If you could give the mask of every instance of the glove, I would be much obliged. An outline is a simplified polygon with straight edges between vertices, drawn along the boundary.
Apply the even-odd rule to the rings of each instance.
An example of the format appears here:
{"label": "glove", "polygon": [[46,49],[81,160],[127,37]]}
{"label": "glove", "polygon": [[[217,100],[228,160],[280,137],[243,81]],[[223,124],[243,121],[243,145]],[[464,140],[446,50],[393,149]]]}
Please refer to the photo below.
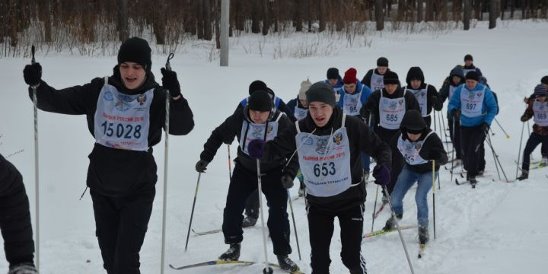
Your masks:
{"label": "glove", "polygon": [[195,168],[197,172],[203,173],[207,168],[207,164],[208,166],[209,162],[204,160],[199,160],[196,164]]}
{"label": "glove", "polygon": [[25,83],[31,86],[35,86],[39,84],[41,80],[42,72],[42,68],[40,64],[38,63],[33,63],[35,64],[26,65],[23,72],[24,76],[24,79]]}
{"label": "glove", "polygon": [[253,158],[258,159],[262,158],[264,151],[265,141],[260,139],[256,139],[251,141],[248,143],[248,150],[249,156]]}
{"label": "glove", "polygon": [[458,109],[454,109],[451,114],[455,119],[460,119],[460,110]]}
{"label": "glove", "polygon": [[179,81],[178,81],[176,72],[168,70],[164,69],[166,68],[161,68],[161,72],[163,76],[161,80],[162,80],[162,85],[165,89],[169,90],[170,96],[173,98],[177,97],[181,95],[181,91]]}
{"label": "glove", "polygon": [[528,119],[529,118],[525,115],[522,115],[520,119],[522,122],[526,122]]}
{"label": "glove", "polygon": [[444,152],[434,149],[433,149],[429,151],[428,158],[430,160],[438,160],[442,158],[442,153]]}
{"label": "glove", "polygon": [[293,182],[294,180],[291,176],[287,175],[283,175],[281,178],[281,182],[284,188],[288,189],[292,187],[293,187],[294,183]]}
{"label": "glove", "polygon": [[389,184],[390,180],[390,172],[389,168],[384,165],[380,165],[378,164],[374,167],[373,171],[373,175],[375,179],[375,183],[381,186],[385,186]]}
{"label": "glove", "polygon": [[488,133],[490,128],[490,127],[487,123],[483,122],[485,123],[482,123],[481,127],[483,132]]}

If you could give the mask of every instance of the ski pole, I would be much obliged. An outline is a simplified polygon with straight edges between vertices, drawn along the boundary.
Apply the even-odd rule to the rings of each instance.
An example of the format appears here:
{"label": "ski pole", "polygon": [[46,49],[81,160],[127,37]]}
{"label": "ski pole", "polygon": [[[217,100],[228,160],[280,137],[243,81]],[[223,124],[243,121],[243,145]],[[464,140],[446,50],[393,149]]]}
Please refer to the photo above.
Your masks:
{"label": "ski pole", "polygon": [[433,205],[433,223],[434,239],[436,239],[436,219],[435,200],[435,179],[436,175],[435,168],[435,160],[433,160],[432,163],[432,187],[433,193],[432,191]]}
{"label": "ski pole", "polygon": [[505,178],[506,182],[510,182],[507,177],[501,163],[499,158],[495,151],[490,138],[488,138],[488,143],[492,151],[496,161],[495,164],[499,163],[497,164],[499,165],[502,172]]}
{"label": "ski pole", "polygon": [[[453,178],[455,155],[455,151],[457,150],[457,146],[454,144],[458,143],[456,142],[455,125],[456,125],[455,121],[455,117],[453,117],[452,124],[453,125],[452,132],[450,133],[453,137],[453,149],[451,159],[452,159],[451,163],[450,182],[454,181],[453,180]],[[460,146],[459,147],[460,149]]]}
{"label": "ski pole", "polygon": [[227,144],[228,157],[228,161],[229,177],[229,182],[231,178],[232,177],[231,172],[232,168],[231,153],[230,148],[230,144]]}
{"label": "ski pole", "polygon": [[403,237],[400,226],[393,208],[392,205],[391,201],[391,197],[387,190],[386,186],[383,186],[383,190],[385,194],[388,199],[388,201],[391,211],[391,215],[395,223],[399,235],[400,241],[401,239],[402,244],[405,254],[407,260],[412,274],[414,274],[414,270],[410,259],[406,245],[404,240]]}
{"label": "ski pole", "polygon": [[268,258],[267,248],[266,237],[266,231],[264,221],[264,217],[262,199],[262,195],[259,194],[262,193],[261,171],[260,173],[260,159],[256,159],[257,171],[258,186],[259,198],[259,202],[260,214],[262,229],[262,234],[264,253],[265,260],[264,265],[265,263],[265,268],[263,269],[263,273],[266,274],[272,274],[273,270],[269,263]]}
{"label": "ski pole", "polygon": [[[165,120],[165,137],[164,160],[164,167],[163,198],[162,224],[161,261],[161,274],[165,273],[164,272],[165,252],[166,225],[166,219],[167,197],[168,168],[169,137],[169,132],[170,108],[170,101],[171,97],[169,92],[166,88],[166,94],[165,109],[166,113]],[[170,53],[168,56],[165,67],[166,67],[166,70],[171,71],[170,61],[173,57],[175,53]]]}
{"label": "ski pole", "polygon": [[288,200],[290,208],[292,220],[293,223],[295,236],[297,247],[299,258],[299,260],[302,260],[301,256],[300,247],[298,236],[294,214],[293,206],[292,204],[292,200],[289,194],[289,190],[287,190],[288,196]]}
{"label": "ski pole", "polygon": [[185,249],[185,253],[187,250],[189,238],[190,233],[192,225],[194,211],[199,187],[200,179],[202,173],[200,171],[199,173],[196,185],[195,193],[194,195],[190,218],[189,225],[186,238]]}
{"label": "ski pole", "polygon": [[[40,265],[40,231],[39,196],[39,140],[38,122],[37,93],[37,85],[31,87],[33,91],[33,100],[34,122],[34,152],[35,180],[35,209],[36,215],[35,219],[36,231],[36,267],[39,272]],[[33,44],[31,48],[32,59],[31,60],[31,64],[35,64],[35,46]]]}
{"label": "ski pole", "polygon": [[374,202],[374,206],[372,214],[372,221],[371,228],[371,232],[375,231],[374,230],[375,215],[376,209],[378,198],[379,189],[379,185],[377,185],[376,192],[375,200]]}
{"label": "ski pole", "polygon": [[502,126],[498,121],[496,118],[494,119],[497,124],[501,129],[505,135],[508,140],[510,137],[503,127]]}
{"label": "ski pole", "polygon": [[523,122],[522,125],[522,127],[520,139],[520,143],[518,153],[518,159],[516,165],[517,163],[516,172],[516,179],[518,176],[519,167],[520,157],[522,152],[521,151],[523,136],[525,124],[525,122]]}

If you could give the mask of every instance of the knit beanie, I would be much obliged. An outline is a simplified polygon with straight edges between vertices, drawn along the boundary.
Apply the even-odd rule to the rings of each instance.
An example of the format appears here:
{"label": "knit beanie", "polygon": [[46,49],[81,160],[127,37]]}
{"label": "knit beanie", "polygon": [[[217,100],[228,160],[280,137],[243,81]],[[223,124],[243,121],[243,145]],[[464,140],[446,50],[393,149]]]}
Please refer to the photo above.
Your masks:
{"label": "knit beanie", "polygon": [[302,100],[306,100],[306,93],[312,84],[308,79],[306,81],[302,81],[300,85],[300,91],[299,89],[298,99]]}
{"label": "knit beanie", "polygon": [[547,85],[548,85],[548,75],[546,76],[545,76],[541,78],[541,83]]}
{"label": "knit beanie", "polygon": [[377,59],[377,66],[380,67],[388,67],[388,59],[384,57],[381,57]]}
{"label": "knit beanie", "polygon": [[461,78],[462,79],[464,79],[464,76],[463,71],[461,66],[458,65],[454,67],[450,72],[450,76],[457,76]]}
{"label": "knit beanie", "polygon": [[384,85],[390,84],[394,84],[399,85],[400,83],[397,73],[396,73],[392,71],[387,71],[384,76],[383,79]]}
{"label": "knit beanie", "polygon": [[478,73],[475,71],[470,71],[466,74],[465,79],[468,80],[474,80],[478,82],[480,81],[480,77]]}
{"label": "knit beanie", "polygon": [[469,61],[473,61],[473,59],[472,55],[468,54],[467,53],[464,57],[464,61],[471,60]]}
{"label": "knit beanie", "polygon": [[534,91],[533,96],[537,97],[540,96],[547,96],[548,90],[544,85],[540,84],[534,88]]}
{"label": "knit beanie", "polygon": [[327,79],[338,79],[340,78],[339,71],[337,68],[332,67],[327,70]]}
{"label": "knit beanie", "polygon": [[349,68],[345,73],[343,80],[344,84],[355,84],[357,81],[357,77],[356,79],[357,74],[357,70],[354,68]]}
{"label": "knit beanie", "polygon": [[260,80],[254,80],[249,86],[249,95],[251,95],[254,91],[261,90],[266,91],[267,89],[267,84]]}
{"label": "knit beanie", "polygon": [[413,134],[417,134],[423,131],[427,126],[420,112],[416,110],[412,109],[406,112],[402,120],[400,127],[401,129]]}
{"label": "knit beanie", "polygon": [[335,93],[333,89],[330,85],[320,81],[312,84],[306,93],[306,98],[308,103],[315,102],[322,102],[327,104],[335,108],[336,102]]}
{"label": "knit beanie", "polygon": [[249,96],[248,101],[248,107],[250,110],[261,111],[271,111],[273,107],[273,105],[272,100],[267,91],[261,90],[256,90]]}
{"label": "knit beanie", "polygon": [[117,58],[119,64],[126,62],[134,62],[140,64],[147,71],[151,71],[151,49],[147,41],[143,39],[137,37],[133,37],[126,40],[120,47]]}

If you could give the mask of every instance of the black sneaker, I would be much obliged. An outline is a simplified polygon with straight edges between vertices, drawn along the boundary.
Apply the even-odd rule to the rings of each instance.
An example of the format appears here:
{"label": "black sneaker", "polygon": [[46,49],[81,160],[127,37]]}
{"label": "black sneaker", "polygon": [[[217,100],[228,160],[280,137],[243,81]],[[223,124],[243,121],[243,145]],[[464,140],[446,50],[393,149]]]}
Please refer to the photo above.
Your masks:
{"label": "black sneaker", "polygon": [[254,226],[256,224],[257,220],[257,218],[249,217],[251,216],[247,216],[243,219],[242,224],[242,228]]}
{"label": "black sneaker", "polygon": [[35,267],[33,263],[23,263],[18,265],[10,266],[8,273],[9,274],[38,274],[38,272]]}
{"label": "black sneaker", "polygon": [[523,180],[528,179],[528,171],[522,171],[522,173],[518,178],[517,176],[517,180],[521,180],[519,181]]}
{"label": "black sneaker", "polygon": [[475,187],[477,183],[477,181],[475,177],[470,177],[469,181],[473,189],[474,187],[475,189]]}
{"label": "black sneaker", "polygon": [[220,260],[231,261],[237,261],[239,258],[240,254],[241,244],[239,243],[233,243],[235,244],[230,244],[230,248],[219,257]]}
{"label": "black sneaker", "polygon": [[300,270],[297,264],[290,259],[287,255],[277,255],[278,262],[281,269],[286,271],[295,272],[300,271]]}
{"label": "black sneaker", "polygon": [[419,226],[418,230],[419,234],[419,243],[422,244],[427,244],[429,240],[429,236],[428,227]]}

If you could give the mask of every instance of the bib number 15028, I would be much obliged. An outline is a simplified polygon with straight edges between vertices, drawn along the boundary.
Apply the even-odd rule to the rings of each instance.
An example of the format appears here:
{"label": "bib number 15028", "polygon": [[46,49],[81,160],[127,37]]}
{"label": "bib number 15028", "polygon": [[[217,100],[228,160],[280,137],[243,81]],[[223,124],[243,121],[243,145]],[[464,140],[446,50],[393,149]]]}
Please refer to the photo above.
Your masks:
{"label": "bib number 15028", "polygon": [[318,163],[314,165],[314,174],[316,177],[320,177],[320,175],[325,176],[330,175],[334,175],[336,172],[335,166],[334,162],[325,162],[320,165],[319,163]]}
{"label": "bib number 15028", "polygon": [[122,138],[129,139],[133,138],[137,139],[141,137],[141,125],[138,125],[134,126],[130,124],[126,124],[126,125],[118,123],[114,123],[105,121],[101,125],[104,131],[105,132],[103,132],[106,136],[111,137],[115,135],[118,138]]}

